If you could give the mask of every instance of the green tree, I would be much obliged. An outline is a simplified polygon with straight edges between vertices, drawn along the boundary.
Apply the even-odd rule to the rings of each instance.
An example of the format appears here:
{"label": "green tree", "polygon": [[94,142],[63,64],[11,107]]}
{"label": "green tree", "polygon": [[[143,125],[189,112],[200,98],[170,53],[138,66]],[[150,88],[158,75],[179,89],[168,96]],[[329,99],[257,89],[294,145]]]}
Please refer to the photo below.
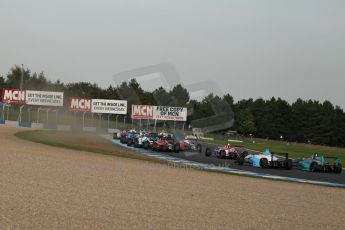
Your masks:
{"label": "green tree", "polygon": [[170,98],[171,96],[171,101],[170,105],[179,106],[186,106],[190,98],[189,93],[181,84],[177,84],[169,93]]}
{"label": "green tree", "polygon": [[241,110],[236,114],[235,118],[238,132],[245,135],[252,134],[256,131],[256,129],[254,121],[254,117],[250,109],[248,108],[246,108]]}

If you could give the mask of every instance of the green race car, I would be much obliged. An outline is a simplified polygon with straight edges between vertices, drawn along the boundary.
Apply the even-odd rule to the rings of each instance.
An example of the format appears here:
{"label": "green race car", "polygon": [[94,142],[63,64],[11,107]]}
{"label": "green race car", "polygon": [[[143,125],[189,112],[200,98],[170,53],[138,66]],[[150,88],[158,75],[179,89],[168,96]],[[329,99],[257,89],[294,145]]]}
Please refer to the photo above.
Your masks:
{"label": "green race car", "polygon": [[342,171],[342,165],[340,159],[337,157],[326,157],[321,155],[315,154],[314,155],[308,158],[304,159],[302,159],[299,163],[301,170],[313,172],[328,172],[341,173]]}

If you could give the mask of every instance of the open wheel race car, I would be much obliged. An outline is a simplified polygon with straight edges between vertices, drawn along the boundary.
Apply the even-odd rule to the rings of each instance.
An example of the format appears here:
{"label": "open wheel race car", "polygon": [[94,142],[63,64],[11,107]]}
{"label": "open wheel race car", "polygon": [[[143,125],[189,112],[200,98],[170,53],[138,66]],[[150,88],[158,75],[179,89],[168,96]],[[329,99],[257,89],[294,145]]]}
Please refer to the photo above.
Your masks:
{"label": "open wheel race car", "polygon": [[175,139],[168,136],[163,136],[157,139],[157,140],[153,142],[152,149],[154,151],[162,151],[164,152],[169,151],[173,151],[177,153],[180,151],[180,144]]}
{"label": "open wheel race car", "polygon": [[340,159],[336,157],[326,157],[321,155],[315,154],[310,157],[305,159],[302,159],[299,163],[301,170],[313,172],[328,172],[341,173],[342,171],[342,165]]}
{"label": "open wheel race car", "polygon": [[239,165],[244,165],[242,164],[247,163],[251,164],[253,167],[270,168],[283,168],[288,170],[292,169],[293,165],[293,160],[288,157],[288,153],[278,154],[272,153],[268,150],[267,149],[264,153],[258,154],[250,154],[245,157],[241,156],[238,160]]}
{"label": "open wheel race car", "polygon": [[142,148],[147,149],[152,148],[153,142],[157,140],[158,139],[158,135],[157,133],[149,132],[151,133],[140,134],[135,140],[134,146],[138,148]]}
{"label": "open wheel race car", "polygon": [[212,149],[213,148],[206,148],[205,152],[205,156],[209,157],[212,156],[212,155],[222,159],[238,159],[242,156],[244,156],[248,155],[247,151],[242,147],[237,147],[230,144],[226,144],[228,145],[216,147]]}

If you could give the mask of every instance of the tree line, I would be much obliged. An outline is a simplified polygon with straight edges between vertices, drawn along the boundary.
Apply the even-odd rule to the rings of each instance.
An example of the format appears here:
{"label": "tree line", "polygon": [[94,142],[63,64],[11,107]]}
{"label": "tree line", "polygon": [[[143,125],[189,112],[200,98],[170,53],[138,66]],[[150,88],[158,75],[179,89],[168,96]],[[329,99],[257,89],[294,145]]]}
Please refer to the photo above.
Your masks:
{"label": "tree line", "polygon": [[233,119],[234,121],[232,129],[243,135],[252,135],[256,137],[265,138],[276,140],[283,138],[283,140],[342,147],[345,147],[345,114],[342,108],[334,105],[328,101],[321,102],[314,100],[306,100],[298,99],[291,104],[280,98],[273,97],[267,100],[261,98],[255,99],[245,99],[235,102],[232,96],[228,94],[221,96],[210,94],[200,101],[191,100],[189,93],[181,84],[174,86],[170,91],[160,87],[150,92],[143,90],[139,83],[133,78],[128,82],[124,82],[116,86],[111,85],[106,88],[102,88],[94,83],[84,82],[68,83],[66,84],[59,81],[52,82],[47,79],[43,72],[39,73],[33,73],[28,69],[24,69],[23,74],[20,66],[13,66],[6,76],[0,76],[0,87],[11,88],[19,88],[22,73],[24,89],[56,91],[62,91],[65,95],[65,99],[72,97],[77,97],[111,99],[122,99],[128,101],[128,106],[130,109],[131,104],[139,104],[188,107],[188,123],[195,127],[211,125],[212,122],[221,123],[228,119]]}

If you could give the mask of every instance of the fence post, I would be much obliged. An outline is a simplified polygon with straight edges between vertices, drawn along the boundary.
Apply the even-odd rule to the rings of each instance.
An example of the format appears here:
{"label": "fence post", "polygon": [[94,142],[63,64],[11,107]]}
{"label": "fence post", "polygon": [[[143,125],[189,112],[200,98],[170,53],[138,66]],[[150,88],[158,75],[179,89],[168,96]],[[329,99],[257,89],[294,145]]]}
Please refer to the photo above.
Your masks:
{"label": "fence post", "polygon": [[2,107],[2,120],[5,120],[5,104],[3,104]]}
{"label": "fence post", "polygon": [[58,113],[59,109],[56,109],[56,125],[58,125]]}
{"label": "fence post", "polygon": [[125,130],[126,118],[127,116],[125,114],[123,122],[123,127]]}
{"label": "fence post", "polygon": [[40,106],[37,110],[37,121],[35,122],[39,123],[39,112],[41,108]]}
{"label": "fence post", "polygon": [[110,127],[110,116],[113,114],[108,114],[108,130]]}
{"label": "fence post", "polygon": [[24,105],[21,105],[20,108],[19,114],[19,118],[18,119],[20,124],[22,121],[22,110],[24,107]]}
{"label": "fence post", "polygon": [[82,124],[83,130],[84,132],[85,122],[85,117],[86,111],[84,111],[83,113],[82,120]]}
{"label": "fence post", "polygon": [[117,124],[118,120],[118,116],[120,115],[116,115],[116,122],[115,127],[117,130],[118,126]]}
{"label": "fence post", "polygon": [[33,107],[29,107],[28,110],[28,122],[31,122],[31,108]]}

